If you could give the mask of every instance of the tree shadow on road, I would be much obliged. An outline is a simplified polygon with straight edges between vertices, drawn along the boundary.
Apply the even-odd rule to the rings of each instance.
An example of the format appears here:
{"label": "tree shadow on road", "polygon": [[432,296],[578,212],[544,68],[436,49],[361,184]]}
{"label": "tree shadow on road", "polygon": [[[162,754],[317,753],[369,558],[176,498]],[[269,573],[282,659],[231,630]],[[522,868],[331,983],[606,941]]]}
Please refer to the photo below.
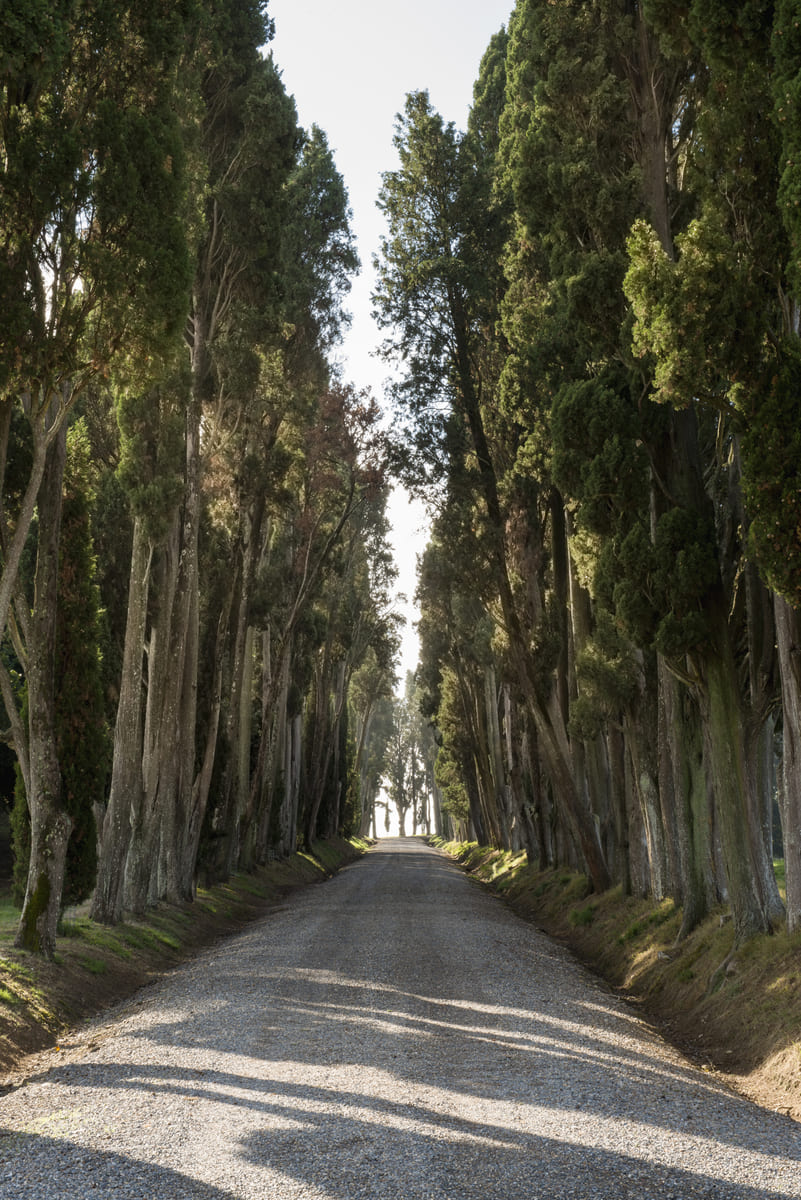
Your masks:
{"label": "tree shadow on road", "polygon": [[[360,919],[367,927],[330,952],[342,916],[336,902],[346,879],[325,885],[331,926],[325,938],[297,945],[298,932],[309,924],[297,909],[273,917],[182,970],[182,987],[169,998],[169,1018],[130,1023],[124,1034],[147,1043],[144,1066],[85,1058],[50,1070],[46,1079],[82,1094],[97,1087],[124,1094],[143,1091],[167,1101],[178,1114],[189,1100],[203,1107],[204,1119],[230,1134],[230,1151],[254,1177],[292,1180],[291,1195],[348,1200],[536,1199],[705,1197],[720,1200],[801,1197],[801,1128],[785,1118],[761,1111],[698,1072],[652,1037],[620,1002],[593,985],[570,956],[531,930],[489,897],[481,898],[482,939],[493,938],[489,968],[471,969],[470,957],[481,950],[462,933],[433,947],[398,931],[392,898],[375,891]],[[455,924],[465,892],[483,897],[463,876],[452,899],[454,872],[420,850],[404,853],[401,873],[414,890],[403,919],[440,903]],[[159,1195],[221,1200],[229,1194],[181,1176],[181,1192],[167,1171]],[[381,881],[386,857],[358,869],[359,879]],[[528,953],[523,992],[506,960]],[[203,1054],[205,1070],[182,1066],[182,1052]],[[413,888],[421,870],[432,885],[424,895]],[[747,1168],[760,1187],[740,1183]]]}

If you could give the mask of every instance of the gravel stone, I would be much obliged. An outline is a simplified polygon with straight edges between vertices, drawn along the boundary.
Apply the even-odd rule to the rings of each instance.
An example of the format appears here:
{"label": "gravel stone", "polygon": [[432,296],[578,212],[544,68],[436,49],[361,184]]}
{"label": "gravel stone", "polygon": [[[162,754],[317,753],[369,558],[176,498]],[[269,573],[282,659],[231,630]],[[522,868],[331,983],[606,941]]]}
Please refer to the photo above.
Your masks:
{"label": "gravel stone", "polygon": [[80,1030],[60,1050],[41,1057],[29,1081],[0,1100],[0,1197],[18,1200],[264,1200],[591,1200],[728,1200],[801,1196],[801,1125],[744,1100],[682,1058],[593,980],[566,952],[477,886],[442,855],[415,839],[387,839],[327,884],[297,892],[290,906],[267,916]]}

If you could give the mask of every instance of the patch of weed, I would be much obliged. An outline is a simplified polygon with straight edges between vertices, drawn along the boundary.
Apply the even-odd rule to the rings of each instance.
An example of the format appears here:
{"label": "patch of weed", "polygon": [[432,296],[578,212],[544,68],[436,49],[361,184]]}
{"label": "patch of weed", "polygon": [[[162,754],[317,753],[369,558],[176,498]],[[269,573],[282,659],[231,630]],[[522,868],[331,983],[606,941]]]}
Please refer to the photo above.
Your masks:
{"label": "patch of weed", "polygon": [[10,959],[0,958],[0,970],[7,972],[11,974],[18,975],[29,981],[33,978],[31,971],[20,962]]}
{"label": "patch of weed", "polygon": [[153,931],[153,936],[156,941],[175,950],[180,950],[181,946],[180,939],[174,935],[158,929]]}
{"label": "patch of weed", "polygon": [[106,962],[101,959],[87,957],[79,960],[79,965],[94,975],[99,975],[106,974],[108,969]]}
{"label": "patch of weed", "polygon": [[619,945],[623,945],[660,926],[675,916],[676,912],[676,907],[673,901],[665,901],[656,909],[650,912],[642,914],[619,935],[617,940]]}
{"label": "patch of weed", "polygon": [[574,909],[570,911],[568,920],[572,926],[577,927],[589,926],[593,922],[596,912],[596,906],[591,904],[579,909]]}
{"label": "patch of weed", "polygon": [[786,888],[785,859],[773,859],[773,867],[778,887],[783,899],[786,900]]}
{"label": "patch of weed", "polygon": [[234,880],[239,891],[261,898],[266,898],[269,894],[269,889],[251,876],[235,875]]}

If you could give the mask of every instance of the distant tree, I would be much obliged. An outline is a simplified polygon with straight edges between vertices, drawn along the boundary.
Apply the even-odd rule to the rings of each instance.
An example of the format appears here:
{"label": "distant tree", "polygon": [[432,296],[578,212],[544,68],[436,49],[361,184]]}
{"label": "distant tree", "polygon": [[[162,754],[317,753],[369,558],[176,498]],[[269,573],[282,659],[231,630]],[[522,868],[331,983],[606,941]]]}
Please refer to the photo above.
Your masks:
{"label": "distant tree", "polygon": [[406,817],[411,816],[413,832],[417,832],[418,825],[425,825],[429,799],[425,758],[426,744],[426,726],[420,710],[414,675],[407,671],[404,695],[394,699],[392,729],[386,751],[385,774],[388,796],[398,815],[400,836],[406,836]]}

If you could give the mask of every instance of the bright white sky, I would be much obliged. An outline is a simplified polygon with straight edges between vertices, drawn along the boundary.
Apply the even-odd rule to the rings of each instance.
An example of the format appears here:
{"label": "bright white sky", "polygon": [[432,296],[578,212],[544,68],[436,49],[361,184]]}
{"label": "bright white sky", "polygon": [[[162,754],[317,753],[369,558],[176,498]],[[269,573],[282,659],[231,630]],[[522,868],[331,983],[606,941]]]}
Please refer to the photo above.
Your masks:
{"label": "bright white sky", "polygon": [[[346,380],[361,388],[370,386],[382,406],[386,367],[371,355],[381,338],[370,316],[370,294],[373,289],[372,257],[378,250],[384,222],[376,206],[382,173],[397,165],[392,141],[396,113],[402,111],[407,93],[427,88],[433,105],[445,119],[464,129],[481,60],[493,34],[508,22],[514,0],[408,0],[403,4],[366,0],[269,0],[268,11],[275,23],[275,36],[270,46],[288,92],[294,96],[301,125],[308,129],[314,123],[324,130],[349,193],[362,268],[348,302],[354,320],[342,350]],[[411,506],[407,497],[396,493],[389,512],[394,528],[400,590],[411,600],[415,589],[415,561],[425,544],[425,515]],[[417,662],[417,640],[410,627],[415,615],[410,604],[404,608],[408,623],[400,670],[401,682]]]}

